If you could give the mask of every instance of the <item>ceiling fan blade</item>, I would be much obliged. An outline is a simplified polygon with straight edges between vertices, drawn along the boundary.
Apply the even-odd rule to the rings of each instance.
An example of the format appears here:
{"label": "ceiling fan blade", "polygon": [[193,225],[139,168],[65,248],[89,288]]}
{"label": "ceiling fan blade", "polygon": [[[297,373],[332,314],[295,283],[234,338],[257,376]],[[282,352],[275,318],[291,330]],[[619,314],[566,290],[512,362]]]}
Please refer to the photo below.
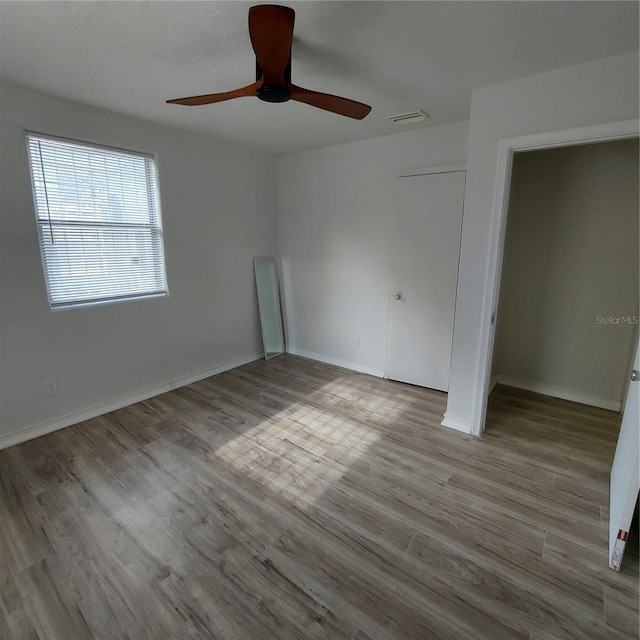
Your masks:
{"label": "ceiling fan blade", "polygon": [[240,97],[249,96],[255,96],[262,83],[261,81],[256,81],[250,85],[226,92],[200,95],[169,100],[165,101],[169,104],[179,104],[189,106],[196,106],[210,104],[224,101]]}
{"label": "ceiling fan blade", "polygon": [[262,71],[265,85],[276,85],[282,83],[290,56],[293,36],[295,13],[292,8],[275,5],[259,5],[250,8],[248,21],[250,38],[258,64]]}
{"label": "ceiling fan blade", "polygon": [[348,117],[360,120],[364,118],[371,110],[370,106],[356,101],[333,95],[309,90],[290,84],[288,87],[291,93],[291,99],[308,104],[312,106]]}

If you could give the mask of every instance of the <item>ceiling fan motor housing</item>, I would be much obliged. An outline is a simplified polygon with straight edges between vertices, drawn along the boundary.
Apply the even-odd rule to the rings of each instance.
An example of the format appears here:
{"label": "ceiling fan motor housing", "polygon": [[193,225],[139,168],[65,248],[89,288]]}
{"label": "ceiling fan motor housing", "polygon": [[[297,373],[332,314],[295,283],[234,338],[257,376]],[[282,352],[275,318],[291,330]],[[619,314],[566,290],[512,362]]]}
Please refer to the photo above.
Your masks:
{"label": "ceiling fan motor housing", "polygon": [[286,87],[277,85],[263,85],[257,90],[256,94],[259,99],[266,102],[277,103],[281,103],[290,100],[291,96],[291,92]]}
{"label": "ceiling fan motor housing", "polygon": [[[291,97],[291,92],[287,87],[291,84],[291,53],[283,76],[283,84],[262,84],[256,92],[257,97],[265,102],[278,103],[289,101]],[[263,72],[256,58],[256,81],[260,81],[263,76]]]}

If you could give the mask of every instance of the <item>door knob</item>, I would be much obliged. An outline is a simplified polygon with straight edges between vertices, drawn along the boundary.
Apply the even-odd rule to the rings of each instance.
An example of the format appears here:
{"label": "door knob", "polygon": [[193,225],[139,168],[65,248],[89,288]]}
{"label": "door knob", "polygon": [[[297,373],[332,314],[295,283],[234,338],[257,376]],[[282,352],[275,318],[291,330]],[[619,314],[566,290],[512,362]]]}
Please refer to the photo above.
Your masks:
{"label": "door knob", "polygon": [[631,380],[634,381],[639,381],[640,379],[640,371],[634,369],[631,374]]}
{"label": "door knob", "polygon": [[395,294],[394,297],[395,300],[401,300],[402,296],[399,292]]}

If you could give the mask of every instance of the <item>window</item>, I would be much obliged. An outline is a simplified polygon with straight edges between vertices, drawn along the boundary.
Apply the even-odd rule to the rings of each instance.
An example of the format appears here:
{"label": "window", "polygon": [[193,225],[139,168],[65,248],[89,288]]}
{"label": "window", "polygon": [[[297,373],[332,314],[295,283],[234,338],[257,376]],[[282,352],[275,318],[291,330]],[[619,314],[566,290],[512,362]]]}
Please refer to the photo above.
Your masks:
{"label": "window", "polygon": [[50,307],[54,309],[100,304],[115,301],[168,295],[166,279],[156,169],[152,156],[34,134],[28,132],[27,137],[35,208],[45,277]]}

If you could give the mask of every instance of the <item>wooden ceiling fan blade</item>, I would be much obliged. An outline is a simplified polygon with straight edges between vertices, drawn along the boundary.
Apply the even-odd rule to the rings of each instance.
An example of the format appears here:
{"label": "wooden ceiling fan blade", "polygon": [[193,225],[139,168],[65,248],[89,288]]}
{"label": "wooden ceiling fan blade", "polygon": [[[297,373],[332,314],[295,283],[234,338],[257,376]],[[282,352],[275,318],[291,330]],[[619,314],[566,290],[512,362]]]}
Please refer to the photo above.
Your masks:
{"label": "wooden ceiling fan blade", "polygon": [[360,120],[367,116],[372,108],[368,105],[342,97],[310,90],[291,84],[291,51],[295,18],[295,10],[284,6],[267,4],[254,6],[249,9],[248,24],[250,38],[256,57],[257,80],[250,85],[226,92],[201,95],[168,100],[167,103],[194,106],[210,104],[245,96],[255,96],[266,102],[285,102],[291,99],[337,114]]}
{"label": "wooden ceiling fan blade", "polygon": [[293,37],[295,14],[292,8],[275,5],[259,5],[250,8],[248,21],[250,38],[258,64],[262,71],[265,85],[272,85],[282,83],[290,56]]}
{"label": "wooden ceiling fan blade", "polygon": [[308,90],[291,84],[287,87],[291,93],[291,99],[308,104],[315,107],[348,117],[360,120],[364,118],[372,109],[369,105],[334,95]]}
{"label": "wooden ceiling fan blade", "polygon": [[189,106],[196,106],[210,104],[224,101],[240,97],[251,96],[255,96],[262,83],[261,81],[257,81],[249,85],[231,91],[187,97],[169,100],[165,101],[169,104],[177,104]]}

